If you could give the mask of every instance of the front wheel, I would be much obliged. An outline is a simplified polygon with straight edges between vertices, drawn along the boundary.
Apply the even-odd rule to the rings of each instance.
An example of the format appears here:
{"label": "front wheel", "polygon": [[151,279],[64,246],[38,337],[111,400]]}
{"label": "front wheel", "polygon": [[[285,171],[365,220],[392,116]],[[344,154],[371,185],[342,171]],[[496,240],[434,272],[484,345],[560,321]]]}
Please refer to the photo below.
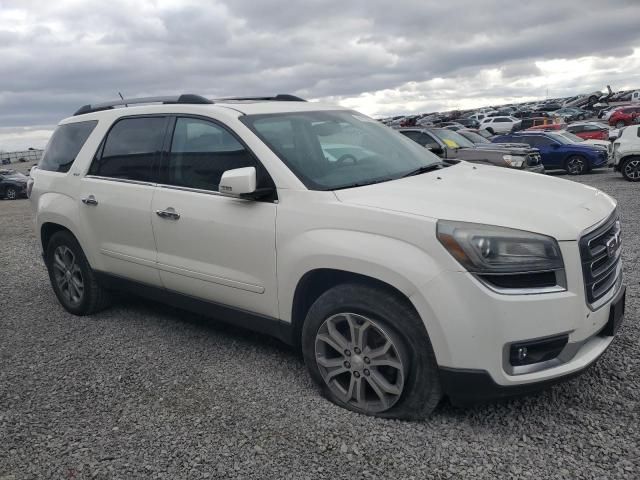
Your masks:
{"label": "front wheel", "polygon": [[615,126],[617,129],[621,129],[621,128],[625,127],[625,122],[623,121],[618,121]]}
{"label": "front wheel", "polygon": [[46,248],[45,259],[52,287],[60,303],[66,310],[75,315],[88,315],[96,312],[107,306],[109,302],[108,292],[100,286],[78,242],[69,232],[59,231],[52,236]]}
{"label": "front wheel", "polygon": [[640,157],[633,157],[624,161],[620,169],[624,178],[629,181],[635,182],[640,181]]}
{"label": "front wheel", "polygon": [[440,401],[442,395],[435,358],[428,335],[420,318],[407,300],[381,289],[355,284],[344,284],[332,288],[319,297],[309,310],[302,330],[302,347],[304,359],[311,376],[326,397],[335,404],[360,413],[388,418],[405,419],[419,419],[428,416]]}
{"label": "front wheel", "polygon": [[10,200],[15,200],[17,197],[17,190],[12,187],[8,187],[5,193],[6,198]]}
{"label": "front wheel", "polygon": [[565,164],[565,170],[571,175],[579,175],[583,174],[588,170],[586,162],[584,158],[577,155],[575,155],[568,158]]}

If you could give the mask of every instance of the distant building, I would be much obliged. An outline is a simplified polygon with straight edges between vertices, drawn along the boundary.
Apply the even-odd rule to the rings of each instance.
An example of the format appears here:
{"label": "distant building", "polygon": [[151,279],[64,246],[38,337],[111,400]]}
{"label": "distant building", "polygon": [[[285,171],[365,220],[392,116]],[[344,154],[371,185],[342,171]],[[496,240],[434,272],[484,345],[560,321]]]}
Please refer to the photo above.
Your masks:
{"label": "distant building", "polygon": [[10,163],[29,162],[33,163],[39,161],[42,155],[43,151],[42,149],[28,149],[30,150],[11,152],[0,152],[0,165],[6,165]]}

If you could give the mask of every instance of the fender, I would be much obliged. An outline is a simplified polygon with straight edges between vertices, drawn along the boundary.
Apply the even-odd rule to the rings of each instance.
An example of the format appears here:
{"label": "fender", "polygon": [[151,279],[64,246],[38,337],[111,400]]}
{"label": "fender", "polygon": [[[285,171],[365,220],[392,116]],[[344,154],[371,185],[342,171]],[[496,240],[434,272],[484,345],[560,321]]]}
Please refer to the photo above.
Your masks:
{"label": "fender", "polygon": [[46,223],[51,223],[61,225],[70,231],[78,241],[84,252],[90,265],[95,269],[96,263],[96,259],[91,256],[91,249],[86,248],[86,242],[82,235],[82,230],[79,225],[79,220],[78,209],[75,199],[65,194],[54,192],[44,192],[37,198],[36,211],[36,234],[39,242],[42,246],[42,226]]}
{"label": "fender", "polygon": [[319,229],[305,232],[278,245],[278,283],[280,318],[286,322],[291,322],[292,305],[297,285],[305,274],[315,269],[335,269],[371,277],[390,285],[409,298],[414,294],[419,286],[425,284],[442,270],[426,251],[412,244],[391,237],[365,232],[331,229]]}

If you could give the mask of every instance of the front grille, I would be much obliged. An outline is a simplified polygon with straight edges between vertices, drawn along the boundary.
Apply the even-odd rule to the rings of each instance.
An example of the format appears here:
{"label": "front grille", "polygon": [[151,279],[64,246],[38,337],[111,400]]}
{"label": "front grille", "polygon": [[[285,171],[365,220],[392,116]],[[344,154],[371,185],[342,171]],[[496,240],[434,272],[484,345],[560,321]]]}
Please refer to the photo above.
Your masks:
{"label": "front grille", "polygon": [[592,307],[597,304],[599,300],[606,296],[617,284],[621,274],[620,263],[621,250],[620,223],[617,213],[615,211],[604,224],[583,236],[579,243],[587,302]]}

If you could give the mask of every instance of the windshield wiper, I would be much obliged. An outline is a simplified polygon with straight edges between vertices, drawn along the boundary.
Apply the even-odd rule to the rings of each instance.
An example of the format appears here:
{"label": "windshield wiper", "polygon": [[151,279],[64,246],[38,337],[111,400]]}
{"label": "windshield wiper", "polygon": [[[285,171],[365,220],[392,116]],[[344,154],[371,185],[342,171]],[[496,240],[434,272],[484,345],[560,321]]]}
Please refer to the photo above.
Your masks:
{"label": "windshield wiper", "polygon": [[440,162],[441,163],[437,163],[429,165],[425,165],[417,168],[407,173],[400,178],[403,178],[413,176],[425,173],[434,170],[438,169],[444,165],[444,163]]}
{"label": "windshield wiper", "polygon": [[371,185],[386,182],[394,179],[392,178],[383,178],[385,179],[380,179],[376,180],[361,182],[356,182],[351,184],[343,185],[338,187],[328,188],[325,190],[339,190],[352,188]]}

